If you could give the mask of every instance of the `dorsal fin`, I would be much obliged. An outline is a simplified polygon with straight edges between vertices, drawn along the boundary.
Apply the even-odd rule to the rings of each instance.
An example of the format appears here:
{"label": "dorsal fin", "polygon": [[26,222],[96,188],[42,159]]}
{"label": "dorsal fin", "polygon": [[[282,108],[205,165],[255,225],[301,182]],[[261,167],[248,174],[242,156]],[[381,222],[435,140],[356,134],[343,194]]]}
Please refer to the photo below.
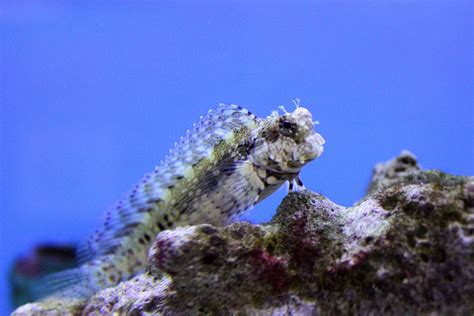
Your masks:
{"label": "dorsal fin", "polygon": [[167,188],[172,188],[184,175],[185,169],[198,163],[202,158],[208,158],[215,146],[222,140],[229,136],[235,131],[245,126],[252,128],[256,126],[258,119],[249,111],[236,105],[220,104],[215,110],[211,110],[195,124],[177,144],[155,171],[146,175],[136,186],[107,213],[103,227],[97,230],[87,242],[83,244],[78,253],[80,262],[85,262],[104,254],[110,253],[120,246],[120,237],[115,233],[120,231],[126,234],[128,229],[132,230],[134,225],[140,225],[146,218],[146,210],[160,207],[160,201],[166,199],[163,195]]}

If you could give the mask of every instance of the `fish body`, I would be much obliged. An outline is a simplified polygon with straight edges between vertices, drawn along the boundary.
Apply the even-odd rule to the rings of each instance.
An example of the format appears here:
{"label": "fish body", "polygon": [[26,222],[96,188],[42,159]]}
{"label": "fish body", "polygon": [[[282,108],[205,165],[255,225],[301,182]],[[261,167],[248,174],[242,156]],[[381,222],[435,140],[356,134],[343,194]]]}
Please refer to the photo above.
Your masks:
{"label": "fish body", "polygon": [[85,243],[80,252],[81,263],[79,267],[53,275],[47,283],[47,292],[53,296],[87,298],[102,289],[113,286],[136,275],[145,269],[148,250],[158,232],[180,226],[208,223],[218,225],[223,225],[268,196],[285,182],[301,184],[298,175],[302,167],[319,156],[323,151],[324,139],[314,131],[312,116],[307,109],[298,106],[293,112],[280,115],[276,111],[266,118],[259,118],[241,106],[221,104],[215,109],[210,111],[183,136],[162,163],[146,176],[121,200],[107,214],[103,226]]}

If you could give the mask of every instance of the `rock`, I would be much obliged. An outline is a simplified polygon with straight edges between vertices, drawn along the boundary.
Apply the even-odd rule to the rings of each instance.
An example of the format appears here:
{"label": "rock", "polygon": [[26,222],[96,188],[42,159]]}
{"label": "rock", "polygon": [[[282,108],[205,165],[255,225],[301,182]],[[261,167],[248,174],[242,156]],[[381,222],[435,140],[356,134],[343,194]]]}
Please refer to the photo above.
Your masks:
{"label": "rock", "polygon": [[11,315],[24,316],[36,315],[39,316],[64,316],[62,315],[70,316],[81,315],[83,309],[85,304],[84,300],[74,299],[70,299],[66,300],[62,299],[50,299],[42,301],[33,303],[26,304],[16,309]]}
{"label": "rock", "polygon": [[100,314],[121,313],[134,315],[147,314],[249,314],[253,315],[388,314],[472,314],[474,310],[474,178],[448,175],[438,171],[422,171],[413,155],[405,153],[390,162],[376,167],[368,195],[360,203],[348,208],[337,205],[321,195],[309,191],[291,192],[283,201],[271,222],[262,226],[241,222],[222,227],[203,225],[184,227],[160,233],[149,253],[147,272],[115,287],[100,291],[83,306],[83,314]]}
{"label": "rock", "polygon": [[395,158],[384,163],[379,163],[375,166],[372,174],[372,178],[367,191],[367,196],[377,191],[391,186],[395,184],[404,182],[411,183],[415,183],[422,170],[418,164],[416,156],[407,150],[404,150]]}

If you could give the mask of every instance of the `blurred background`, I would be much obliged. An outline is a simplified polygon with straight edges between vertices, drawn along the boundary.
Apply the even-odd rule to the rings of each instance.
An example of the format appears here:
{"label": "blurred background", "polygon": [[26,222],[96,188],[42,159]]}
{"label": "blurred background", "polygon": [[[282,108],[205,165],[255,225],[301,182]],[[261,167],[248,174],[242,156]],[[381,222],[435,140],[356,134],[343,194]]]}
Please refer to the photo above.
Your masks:
{"label": "blurred background", "polygon": [[[10,311],[7,277],[15,258],[28,254],[38,242],[72,244],[83,239],[98,225],[104,211],[162,159],[172,145],[201,115],[221,102],[240,104],[261,117],[282,105],[293,110],[292,99],[299,98],[321,124],[316,127],[326,140],[325,153],[302,171],[302,178],[309,189],[320,192],[338,204],[350,205],[363,196],[375,163],[392,158],[406,148],[417,155],[422,167],[439,169],[454,174],[474,175],[474,121],[473,106],[474,62],[473,1],[335,1],[231,1],[224,4],[217,1],[118,1],[3,1],[0,10],[1,61],[0,68],[0,204],[0,315]],[[284,188],[242,218],[255,222],[268,221],[286,192]]]}

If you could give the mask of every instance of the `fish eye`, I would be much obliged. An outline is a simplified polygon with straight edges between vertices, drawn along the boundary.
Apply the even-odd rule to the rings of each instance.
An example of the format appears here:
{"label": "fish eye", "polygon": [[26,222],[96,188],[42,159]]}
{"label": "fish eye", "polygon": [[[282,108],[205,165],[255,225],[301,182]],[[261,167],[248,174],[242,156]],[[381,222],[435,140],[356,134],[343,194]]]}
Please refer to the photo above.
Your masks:
{"label": "fish eye", "polygon": [[285,120],[281,120],[279,126],[281,134],[287,136],[291,137],[295,135],[296,134],[297,126],[296,124],[291,122],[292,121]]}
{"label": "fish eye", "polygon": [[291,129],[292,127],[292,126],[291,122],[290,122],[286,120],[284,122],[283,120],[282,127],[286,129]]}

